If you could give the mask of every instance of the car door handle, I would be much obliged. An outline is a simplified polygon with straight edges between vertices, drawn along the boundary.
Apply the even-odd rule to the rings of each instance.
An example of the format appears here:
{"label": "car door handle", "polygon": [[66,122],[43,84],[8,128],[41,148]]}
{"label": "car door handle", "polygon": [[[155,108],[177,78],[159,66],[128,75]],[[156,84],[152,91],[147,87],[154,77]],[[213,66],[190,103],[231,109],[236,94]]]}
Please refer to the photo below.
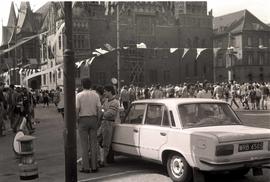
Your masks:
{"label": "car door handle", "polygon": [[134,133],[138,133],[138,129],[133,129],[133,131]]}
{"label": "car door handle", "polygon": [[162,136],[166,136],[167,134],[163,132],[161,132],[160,135]]}

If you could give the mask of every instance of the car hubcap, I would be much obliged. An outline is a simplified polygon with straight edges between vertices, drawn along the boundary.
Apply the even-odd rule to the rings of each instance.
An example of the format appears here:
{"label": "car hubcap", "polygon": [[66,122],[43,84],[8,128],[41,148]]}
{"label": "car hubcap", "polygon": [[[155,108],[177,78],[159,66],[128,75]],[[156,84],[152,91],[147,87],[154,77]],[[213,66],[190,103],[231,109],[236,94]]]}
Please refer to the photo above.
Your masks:
{"label": "car hubcap", "polygon": [[171,161],[171,169],[172,173],[176,178],[180,178],[184,173],[184,165],[182,160],[180,160],[182,159],[176,156],[174,156]]}

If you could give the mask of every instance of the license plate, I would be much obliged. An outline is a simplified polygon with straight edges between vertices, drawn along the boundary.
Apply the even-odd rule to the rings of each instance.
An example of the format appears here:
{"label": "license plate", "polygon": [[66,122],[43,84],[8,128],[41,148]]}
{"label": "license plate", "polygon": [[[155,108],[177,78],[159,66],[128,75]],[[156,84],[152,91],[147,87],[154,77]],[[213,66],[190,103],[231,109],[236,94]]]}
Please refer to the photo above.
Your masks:
{"label": "license plate", "polygon": [[263,142],[258,142],[254,143],[249,143],[243,144],[239,144],[238,151],[239,152],[251,151],[258,150],[263,150]]}

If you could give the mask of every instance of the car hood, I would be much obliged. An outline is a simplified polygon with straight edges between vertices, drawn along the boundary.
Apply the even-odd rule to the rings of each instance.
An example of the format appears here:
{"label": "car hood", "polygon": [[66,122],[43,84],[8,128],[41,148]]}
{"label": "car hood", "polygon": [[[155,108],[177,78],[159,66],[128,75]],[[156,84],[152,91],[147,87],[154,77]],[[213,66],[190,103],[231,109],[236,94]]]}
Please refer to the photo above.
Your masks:
{"label": "car hood", "polygon": [[240,141],[247,140],[266,139],[270,139],[270,129],[259,128],[255,127],[251,127],[240,125],[232,125],[228,126],[218,126],[194,128],[186,129],[187,132],[190,132],[191,135],[196,135],[208,137],[215,138],[217,139],[219,143],[230,142]]}

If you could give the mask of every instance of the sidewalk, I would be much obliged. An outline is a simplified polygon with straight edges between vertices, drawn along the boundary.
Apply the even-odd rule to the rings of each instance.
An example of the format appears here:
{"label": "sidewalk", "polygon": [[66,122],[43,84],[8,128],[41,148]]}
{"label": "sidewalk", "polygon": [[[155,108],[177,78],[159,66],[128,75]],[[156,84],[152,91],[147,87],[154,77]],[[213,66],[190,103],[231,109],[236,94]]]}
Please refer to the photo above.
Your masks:
{"label": "sidewalk", "polygon": [[[64,123],[61,115],[57,112],[55,106],[52,105],[48,108],[43,108],[42,105],[37,106],[36,111],[36,119],[41,122],[35,126],[37,131],[32,135],[36,137],[34,143],[35,157],[38,164],[38,168],[39,178],[35,180],[27,180],[30,182],[65,182],[65,159],[64,146],[63,133]],[[4,137],[0,137],[0,182],[15,182],[20,181],[19,176],[19,167],[18,169],[19,160],[15,158],[12,148],[12,144],[13,140],[15,134],[11,132]],[[120,170],[119,168],[112,165],[100,169],[98,173],[90,173],[88,174],[80,173],[79,170],[81,166],[77,164],[77,175],[78,181],[96,181],[102,176],[107,176],[108,174],[117,173],[122,174],[123,169]],[[77,158],[81,157],[81,151],[80,142],[77,137]],[[107,181],[103,179],[102,181]],[[78,132],[77,135],[78,138]]]}
{"label": "sidewalk", "polygon": [[[40,122],[39,124],[35,125],[36,129],[35,133],[32,135],[36,137],[36,139],[34,142],[35,157],[38,164],[39,177],[38,182],[53,182],[64,181],[64,144],[62,134],[64,124],[60,114],[58,114],[55,107],[51,106],[48,108],[44,108],[41,106],[37,106],[36,111],[36,117]],[[19,181],[19,170],[18,165],[19,161],[15,157],[12,147],[13,137],[14,139],[15,133],[10,132],[4,137],[0,137],[0,181],[8,181],[12,182]]]}

